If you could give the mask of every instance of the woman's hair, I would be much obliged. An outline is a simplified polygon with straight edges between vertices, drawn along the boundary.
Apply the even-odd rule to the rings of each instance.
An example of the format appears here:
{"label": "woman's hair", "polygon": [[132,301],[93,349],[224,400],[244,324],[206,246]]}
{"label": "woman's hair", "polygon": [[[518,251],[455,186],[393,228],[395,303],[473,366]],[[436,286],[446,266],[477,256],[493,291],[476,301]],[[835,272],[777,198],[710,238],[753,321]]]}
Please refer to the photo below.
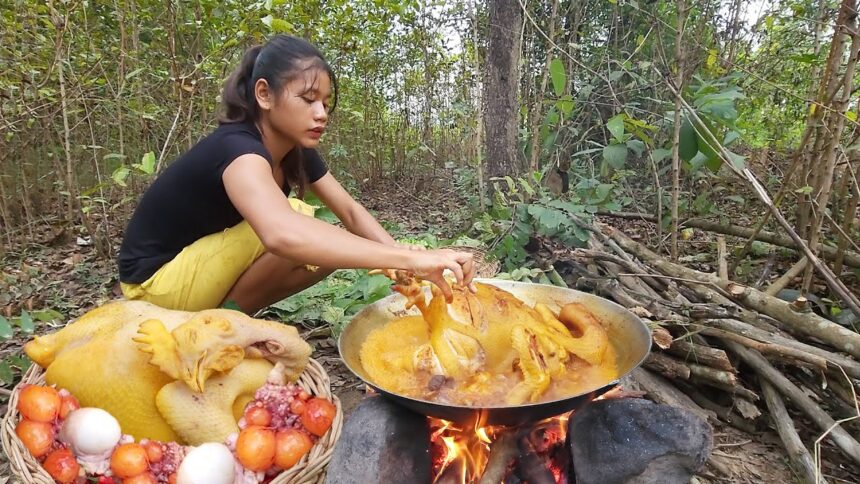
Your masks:
{"label": "woman's hair", "polygon": [[[227,80],[222,91],[222,105],[223,111],[219,121],[226,123],[258,121],[259,111],[254,91],[254,87],[258,79],[265,79],[274,95],[278,97],[286,84],[310,71],[323,71],[328,75],[332,86],[332,99],[329,110],[333,111],[337,103],[338,93],[337,81],[332,69],[319,50],[307,41],[293,36],[278,34],[273,37],[264,45],[260,45],[249,48],[245,53],[240,64]],[[297,146],[285,158],[285,174],[288,182],[296,188],[298,197],[302,198],[307,180],[301,146]],[[307,90],[313,89],[314,85],[308,85]]]}

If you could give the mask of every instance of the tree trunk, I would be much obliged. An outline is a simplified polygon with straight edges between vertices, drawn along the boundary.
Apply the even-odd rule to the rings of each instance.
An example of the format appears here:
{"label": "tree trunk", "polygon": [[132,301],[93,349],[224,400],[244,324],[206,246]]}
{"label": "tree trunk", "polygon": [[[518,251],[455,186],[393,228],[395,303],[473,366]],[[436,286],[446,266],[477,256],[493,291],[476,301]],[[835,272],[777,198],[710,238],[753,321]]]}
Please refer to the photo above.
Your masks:
{"label": "tree trunk", "polygon": [[523,14],[518,0],[492,0],[488,3],[489,13],[488,45],[484,86],[484,121],[486,164],[486,177],[494,177],[515,174],[522,168],[522,162],[518,150],[518,98],[517,94]]}

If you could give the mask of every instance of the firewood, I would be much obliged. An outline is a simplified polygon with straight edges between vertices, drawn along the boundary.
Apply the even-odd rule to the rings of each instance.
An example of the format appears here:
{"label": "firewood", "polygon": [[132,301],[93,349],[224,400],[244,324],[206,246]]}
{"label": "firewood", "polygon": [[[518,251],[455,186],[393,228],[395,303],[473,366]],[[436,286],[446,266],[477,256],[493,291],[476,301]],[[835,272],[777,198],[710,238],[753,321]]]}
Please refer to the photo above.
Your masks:
{"label": "firewood", "polygon": [[732,385],[721,382],[714,379],[704,379],[694,375],[691,376],[690,382],[697,384],[704,385],[718,389],[730,394],[740,396],[752,401],[757,401],[761,398],[757,394],[738,383]]}
{"label": "firewood", "polygon": [[818,474],[812,458],[799,436],[791,418],[780,395],[767,380],[761,380],[761,386],[763,395],[773,423],[787,452],[788,456],[794,467],[803,477],[806,483],[816,483]]}
{"label": "firewood", "polygon": [[636,368],[631,372],[631,376],[639,388],[647,392],[649,397],[653,400],[657,402],[688,409],[702,418],[707,420],[716,421],[716,413],[702,408],[662,376],[653,373],[643,368]]}
{"label": "firewood", "polygon": [[672,379],[676,379],[689,380],[691,373],[691,369],[684,363],[658,352],[653,352],[649,354],[644,363],[645,367],[666,377]]}
{"label": "firewood", "polygon": [[514,432],[509,431],[505,431],[494,440],[490,447],[487,464],[481,477],[479,484],[496,484],[503,481],[515,460],[518,453]]}
{"label": "firewood", "polygon": [[735,333],[718,329],[704,327],[700,330],[704,334],[739,343],[745,346],[756,350],[763,354],[780,359],[786,359],[795,364],[801,364],[812,367],[819,370],[825,370],[827,367],[827,361],[821,357],[798,349],[771,343],[762,343]]}
{"label": "firewood", "polygon": [[[761,342],[790,348],[822,358],[827,361],[829,366],[844,369],[849,376],[860,379],[860,362],[836,353],[832,352],[788,338],[766,332],[740,321],[729,319],[718,319],[716,320],[707,320],[700,322],[705,326],[722,330],[732,334],[743,336]],[[798,359],[803,358],[803,361],[815,361],[807,356],[797,355]],[[706,334],[711,330],[703,328],[701,331]]]}
{"label": "firewood", "polygon": [[726,351],[688,342],[683,339],[680,339],[673,342],[667,351],[676,356],[683,357],[685,361],[689,361],[717,369],[731,372],[735,371],[725,352]]}
{"label": "firewood", "polygon": [[860,444],[818,405],[807,396],[793,383],[775,368],[759,353],[734,342],[726,341],[727,347],[758,373],[760,377],[772,385],[812,420],[842,452],[856,463],[860,464]]}
{"label": "firewood", "polygon": [[764,292],[769,295],[775,296],[791,282],[791,280],[798,276],[802,272],[804,271],[808,263],[808,259],[806,257],[802,257],[799,261],[792,266],[788,271],[770,285]]}
{"label": "firewood", "polygon": [[727,258],[726,251],[727,253],[725,237],[719,235],[717,238],[718,266],[718,277],[726,281],[730,280],[729,279]]}
{"label": "firewood", "polygon": [[[798,333],[815,338],[860,359],[860,334],[843,327],[813,313],[800,314],[792,310],[784,301],[748,287],[744,287],[744,291],[740,300],[748,307],[781,321]],[[672,263],[657,255],[641,244],[630,239],[612,227],[603,228],[624,248],[652,264],[663,273],[708,284],[726,291],[732,283],[726,283],[715,276],[697,271]]]}

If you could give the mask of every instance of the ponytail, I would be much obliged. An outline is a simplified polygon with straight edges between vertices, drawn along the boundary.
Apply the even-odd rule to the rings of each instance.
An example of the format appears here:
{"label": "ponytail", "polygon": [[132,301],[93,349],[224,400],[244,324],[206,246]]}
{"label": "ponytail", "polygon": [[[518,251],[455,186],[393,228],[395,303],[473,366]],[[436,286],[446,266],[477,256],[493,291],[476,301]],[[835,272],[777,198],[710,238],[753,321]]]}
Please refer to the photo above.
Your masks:
{"label": "ponytail", "polygon": [[223,113],[220,118],[220,122],[242,122],[256,119],[257,111],[257,104],[254,98],[254,89],[253,72],[256,61],[263,47],[261,44],[248,49],[245,53],[239,66],[229,77],[224,86],[222,96]]}

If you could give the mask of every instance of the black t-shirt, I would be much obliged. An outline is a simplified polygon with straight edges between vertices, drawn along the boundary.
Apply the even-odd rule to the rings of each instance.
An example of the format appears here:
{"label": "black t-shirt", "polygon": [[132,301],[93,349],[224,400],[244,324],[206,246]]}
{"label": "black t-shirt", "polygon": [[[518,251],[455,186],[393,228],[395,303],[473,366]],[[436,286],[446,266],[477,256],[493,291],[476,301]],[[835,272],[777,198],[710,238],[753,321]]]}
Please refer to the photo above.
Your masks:
{"label": "black t-shirt", "polygon": [[[222,179],[223,172],[232,161],[244,154],[258,154],[272,163],[270,155],[263,144],[259,130],[252,123],[226,123],[221,125],[165,169],[145,192],[134,212],[125,233],[118,257],[120,281],[127,283],[142,283],[152,276],[160,267],[173,258],[184,248],[200,238],[236,225],[243,219],[228,197]],[[327,174],[326,165],[316,150],[304,148],[303,155],[308,180],[311,184]],[[285,197],[290,191],[289,185],[285,183]]]}

